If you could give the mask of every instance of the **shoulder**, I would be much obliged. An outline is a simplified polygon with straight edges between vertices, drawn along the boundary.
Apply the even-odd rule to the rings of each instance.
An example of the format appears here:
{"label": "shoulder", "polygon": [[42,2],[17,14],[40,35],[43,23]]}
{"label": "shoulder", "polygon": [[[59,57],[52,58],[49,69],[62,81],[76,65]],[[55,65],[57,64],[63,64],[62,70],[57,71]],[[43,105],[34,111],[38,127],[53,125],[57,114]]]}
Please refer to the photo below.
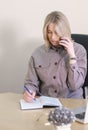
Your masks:
{"label": "shoulder", "polygon": [[38,67],[40,65],[45,66],[49,65],[49,61],[48,57],[47,53],[48,55],[47,51],[48,53],[46,45],[44,44],[42,45],[37,48],[36,48],[31,57],[34,63],[35,67]]}
{"label": "shoulder", "polygon": [[42,45],[36,48],[34,52],[32,54],[33,57],[38,57],[36,56],[44,55],[45,54],[47,49],[46,48],[45,44]]}
{"label": "shoulder", "polygon": [[85,48],[82,44],[74,42],[74,46],[75,52],[84,53],[86,53],[86,49]]}

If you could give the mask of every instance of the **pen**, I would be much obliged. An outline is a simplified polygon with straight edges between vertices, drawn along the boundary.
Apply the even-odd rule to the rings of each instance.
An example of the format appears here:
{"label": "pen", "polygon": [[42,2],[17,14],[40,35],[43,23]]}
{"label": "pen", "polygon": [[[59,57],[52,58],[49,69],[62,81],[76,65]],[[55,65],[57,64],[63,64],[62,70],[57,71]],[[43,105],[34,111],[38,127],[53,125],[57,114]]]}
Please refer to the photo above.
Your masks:
{"label": "pen", "polygon": [[[30,91],[25,85],[24,87],[28,93],[32,95],[32,91],[31,93]],[[33,100],[36,100],[34,97]]]}

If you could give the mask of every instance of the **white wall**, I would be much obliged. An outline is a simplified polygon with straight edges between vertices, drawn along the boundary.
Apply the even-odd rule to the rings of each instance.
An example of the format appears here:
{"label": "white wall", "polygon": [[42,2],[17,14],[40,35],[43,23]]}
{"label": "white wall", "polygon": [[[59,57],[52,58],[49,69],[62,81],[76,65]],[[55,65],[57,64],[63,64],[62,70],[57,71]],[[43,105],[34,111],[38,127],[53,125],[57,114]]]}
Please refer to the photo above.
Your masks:
{"label": "white wall", "polygon": [[31,54],[35,48],[41,44],[42,44],[42,29],[44,20],[46,15],[50,12],[54,10],[58,10],[63,12],[68,18],[71,26],[72,33],[81,33],[88,34],[88,30],[87,26],[88,22],[88,15],[87,17],[88,11],[88,0],[31,0],[0,0],[0,92],[10,91],[17,92],[19,92],[18,93],[23,91],[23,87],[24,79],[27,69],[28,60]]}

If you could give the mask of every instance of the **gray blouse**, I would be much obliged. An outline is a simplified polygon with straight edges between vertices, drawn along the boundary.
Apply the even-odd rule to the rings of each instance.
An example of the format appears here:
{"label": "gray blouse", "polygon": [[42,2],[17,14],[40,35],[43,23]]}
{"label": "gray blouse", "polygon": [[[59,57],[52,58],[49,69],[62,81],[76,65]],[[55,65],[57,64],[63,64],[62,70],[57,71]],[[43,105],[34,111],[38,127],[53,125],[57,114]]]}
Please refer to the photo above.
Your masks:
{"label": "gray blouse", "polygon": [[57,48],[57,49],[51,46],[52,47],[48,48],[45,45],[45,44],[36,49],[35,51],[30,58],[28,66],[28,71],[25,80],[24,85],[25,85],[30,89],[37,92],[41,92],[42,96],[43,95],[55,97],[70,98],[82,98],[83,93],[82,86],[85,80],[86,75],[87,71],[87,54],[85,48],[81,45],[77,43],[74,43],[74,48],[76,56],[76,61],[74,64],[70,64],[69,61],[69,57],[65,49],[62,47]]}

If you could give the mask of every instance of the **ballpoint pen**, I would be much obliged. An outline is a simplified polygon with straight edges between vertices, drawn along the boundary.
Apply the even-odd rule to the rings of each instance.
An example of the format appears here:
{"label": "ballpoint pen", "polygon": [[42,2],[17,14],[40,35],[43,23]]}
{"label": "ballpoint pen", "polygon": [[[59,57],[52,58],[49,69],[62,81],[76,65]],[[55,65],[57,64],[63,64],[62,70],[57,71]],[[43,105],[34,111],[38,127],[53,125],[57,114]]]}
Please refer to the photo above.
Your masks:
{"label": "ballpoint pen", "polygon": [[[24,85],[25,90],[30,94],[32,95],[32,92],[25,86]],[[34,97],[33,100],[36,100]]]}

